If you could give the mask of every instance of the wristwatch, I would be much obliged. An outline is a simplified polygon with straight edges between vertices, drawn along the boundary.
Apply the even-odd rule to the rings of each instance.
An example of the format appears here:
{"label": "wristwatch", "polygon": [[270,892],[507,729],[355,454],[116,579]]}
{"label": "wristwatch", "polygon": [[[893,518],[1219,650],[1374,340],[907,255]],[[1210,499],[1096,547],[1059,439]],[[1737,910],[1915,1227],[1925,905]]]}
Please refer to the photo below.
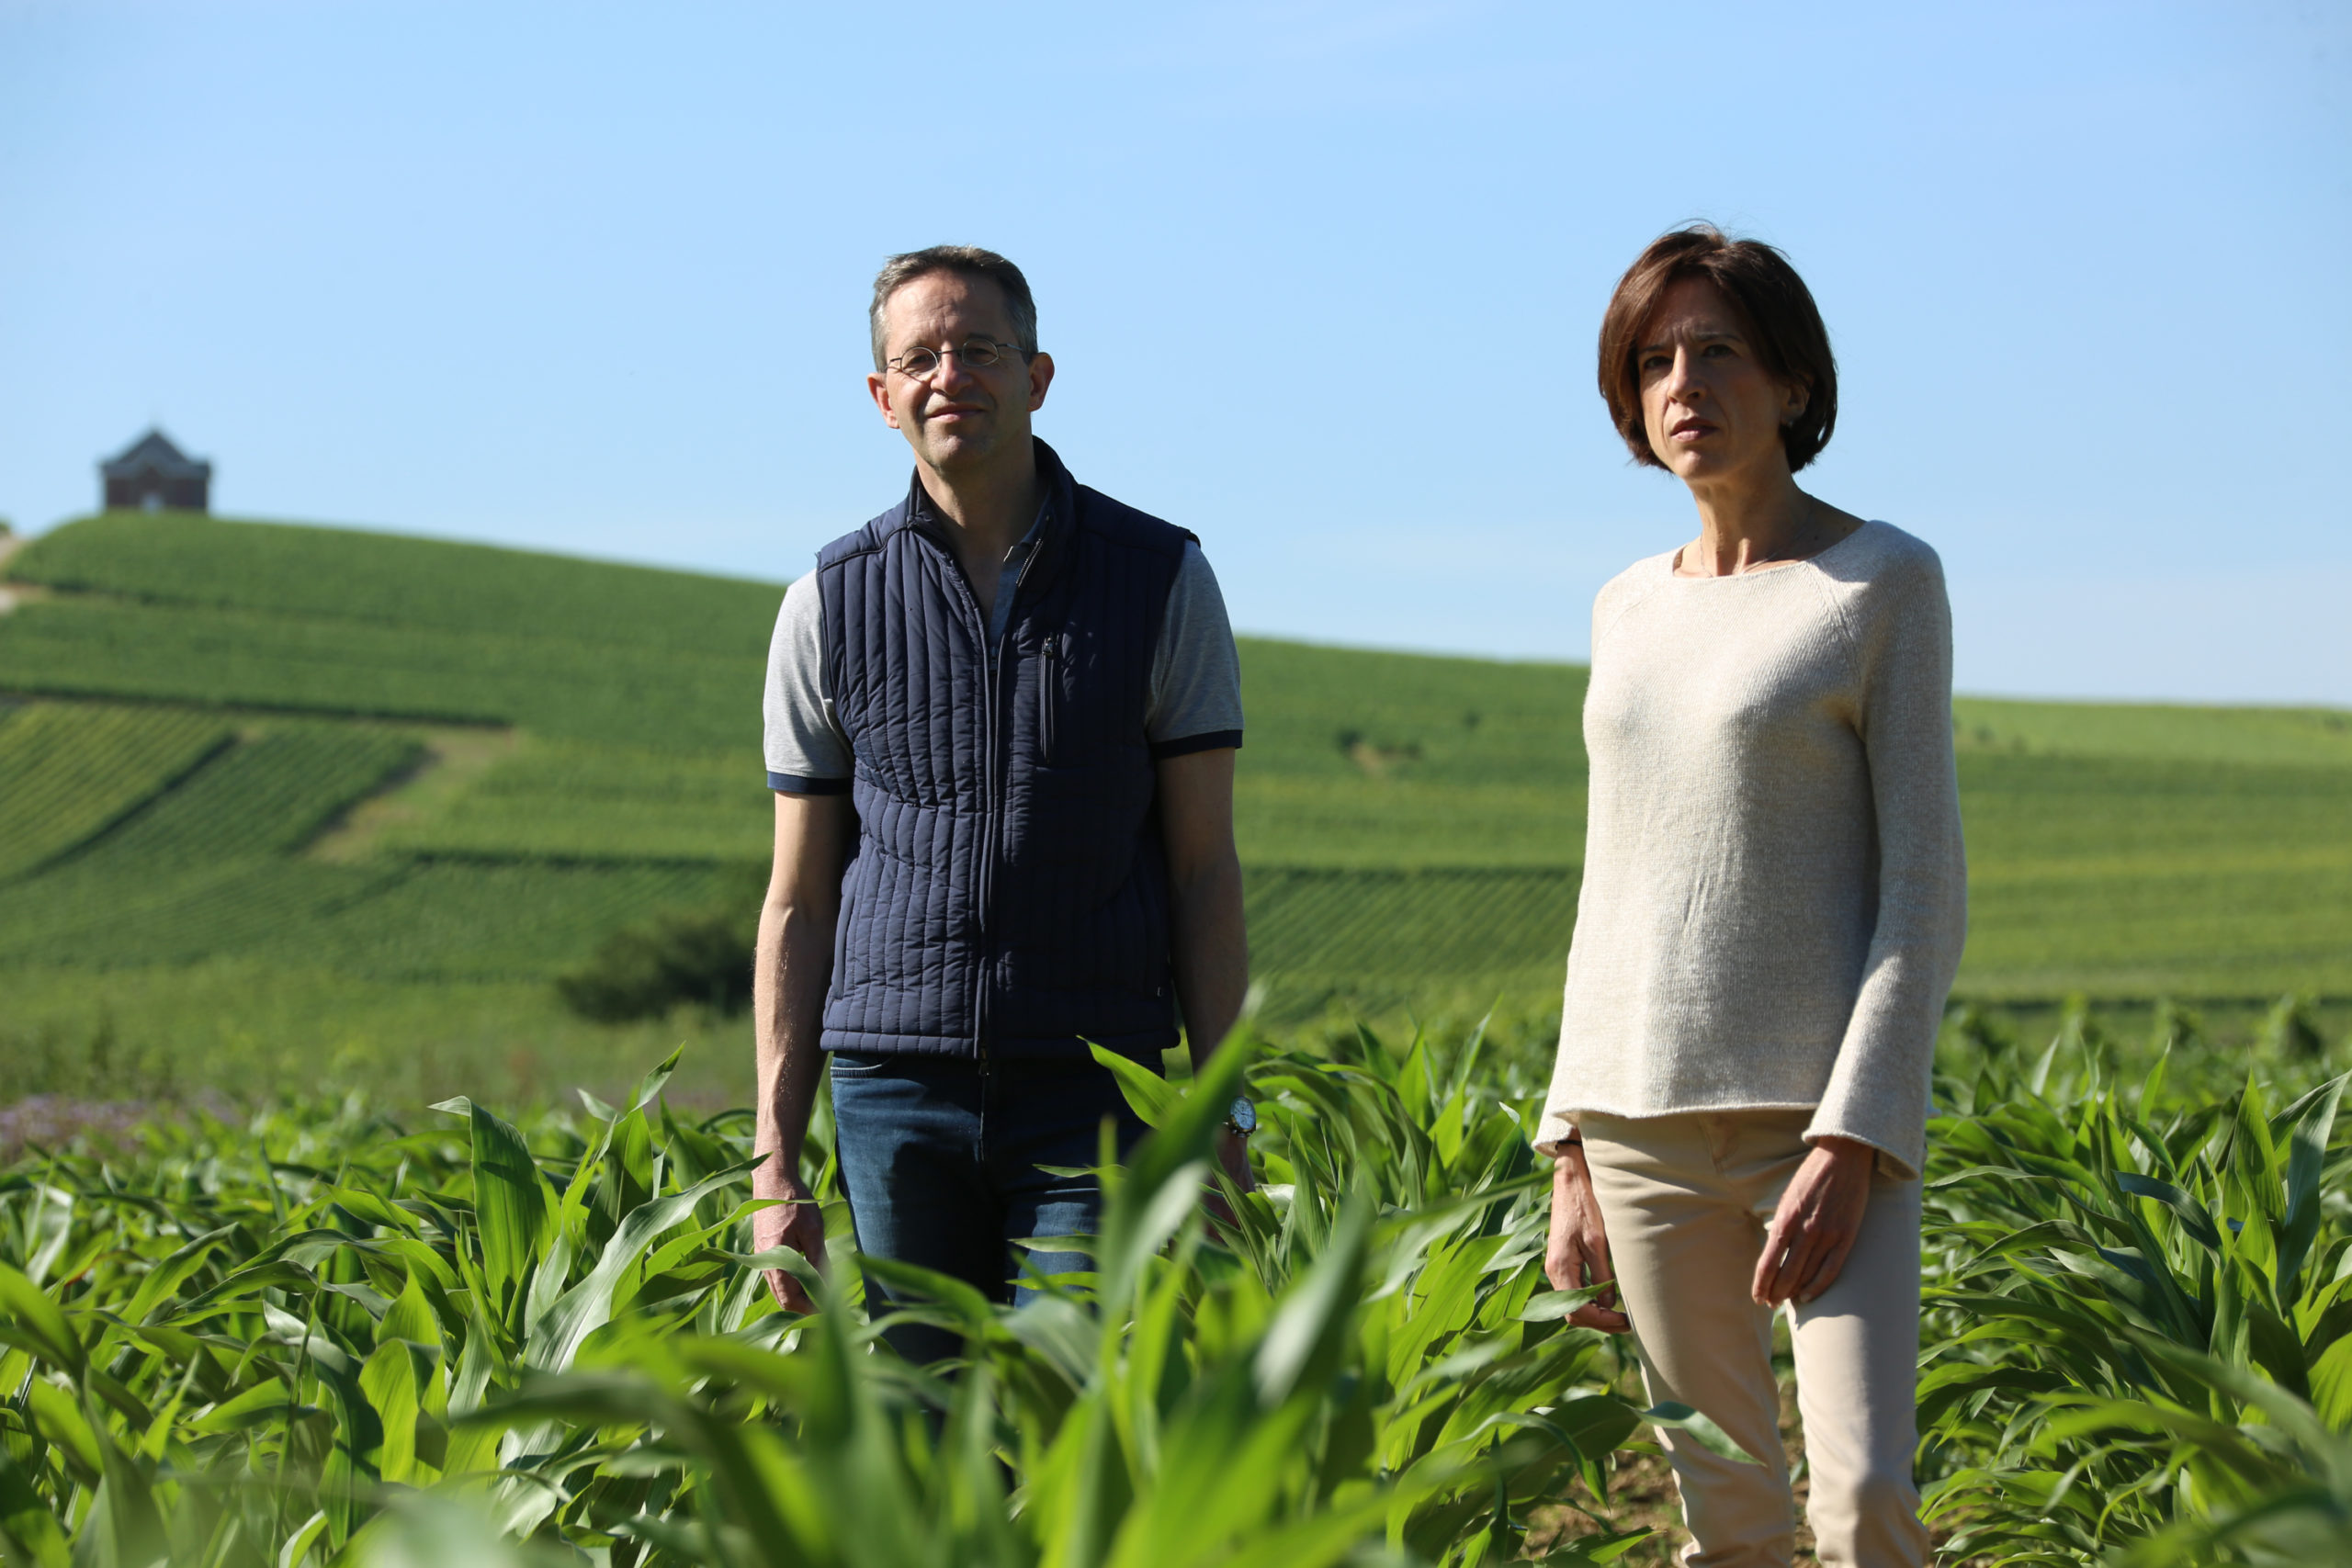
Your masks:
{"label": "wristwatch", "polygon": [[1229,1107],[1225,1125],[1245,1138],[1256,1131],[1258,1121],[1252,1102],[1245,1097],[1237,1097]]}

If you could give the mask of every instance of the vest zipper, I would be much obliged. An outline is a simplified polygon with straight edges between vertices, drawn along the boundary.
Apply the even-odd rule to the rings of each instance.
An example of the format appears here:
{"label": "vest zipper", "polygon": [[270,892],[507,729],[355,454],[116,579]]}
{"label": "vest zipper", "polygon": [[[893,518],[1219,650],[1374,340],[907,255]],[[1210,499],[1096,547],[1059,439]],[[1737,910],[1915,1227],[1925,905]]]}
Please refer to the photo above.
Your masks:
{"label": "vest zipper", "polygon": [[1041,749],[1044,761],[1051,765],[1056,752],[1056,735],[1055,716],[1057,705],[1058,681],[1056,672],[1058,637],[1050,635],[1044,641],[1041,648],[1040,705]]}
{"label": "vest zipper", "polygon": [[[1004,737],[999,722],[999,691],[1003,646],[1015,638],[1020,590],[1045,545],[1042,538],[1024,558],[1011,588],[1002,639],[989,637],[988,616],[979,617],[985,650],[987,810],[984,818],[978,914],[981,941],[974,1013],[977,1052],[983,1075],[989,1066],[987,1003],[994,955],[992,923],[1001,810],[1000,763],[1005,761]],[[1000,576],[999,592],[1008,592]],[[976,613],[978,608],[975,592],[971,602]]]}
{"label": "vest zipper", "polygon": [[986,775],[987,807],[983,815],[983,840],[979,872],[982,881],[978,909],[980,950],[971,1002],[976,1055],[982,1076],[988,1071],[987,1026],[989,904],[991,897],[993,846],[995,819],[996,687],[996,650],[989,638],[989,615],[980,610],[975,588],[956,550],[935,540],[933,545],[945,557],[966,598],[984,654],[984,765]]}

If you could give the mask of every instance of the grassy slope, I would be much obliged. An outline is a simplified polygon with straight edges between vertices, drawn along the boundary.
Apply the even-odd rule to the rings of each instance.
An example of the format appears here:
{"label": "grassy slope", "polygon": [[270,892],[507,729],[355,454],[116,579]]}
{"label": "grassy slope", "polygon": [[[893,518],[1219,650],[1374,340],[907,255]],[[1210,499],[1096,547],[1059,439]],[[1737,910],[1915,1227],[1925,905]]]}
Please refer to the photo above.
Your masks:
{"label": "grassy slope", "polygon": [[[68,772],[47,729],[101,722],[148,737],[89,795],[79,828],[53,812],[10,830],[45,871],[0,892],[0,964],[11,965],[18,1022],[163,995],[158,966],[193,963],[241,975],[257,1016],[389,1016],[382,987],[429,979],[532,1038],[560,1038],[561,1020],[520,1021],[543,1001],[544,977],[638,909],[707,896],[720,863],[762,857],[771,815],[757,779],[756,696],[775,586],[326,529],[119,514],[59,529],[11,561],[10,577],[49,591],[0,622],[0,691],[130,696],[241,708],[240,740],[142,808],[175,775],[173,746],[221,729],[212,715],[43,704],[0,719],[0,774]],[[1581,669],[1243,642],[1250,731],[1236,802],[1260,969],[1283,976],[1294,1004],[1459,1001],[1506,992],[1537,1010],[1555,993],[1582,852]],[[2352,990],[2352,730],[2339,713],[2052,705],[1965,699],[1956,705],[1975,908],[1964,989],[2004,997]],[[461,785],[433,771],[400,784],[428,719],[520,726]],[[384,786],[383,829],[331,863],[300,849],[356,797]],[[266,823],[266,843],[219,841],[220,821]],[[39,980],[96,965],[115,977],[82,988]],[[269,716],[269,710],[345,716],[344,724]]]}
{"label": "grassy slope", "polygon": [[[1956,705],[1962,801],[1972,866],[1972,935],[1962,988],[1986,997],[2208,995],[2224,997],[2352,990],[2352,727],[2336,712],[2038,704],[1962,698]],[[1256,866],[1510,868],[1491,885],[1493,917],[1437,913],[1453,895],[1413,896],[1375,882],[1345,893],[1317,884],[1313,904],[1283,908],[1310,884],[1253,886],[1253,942],[1276,966],[1316,976],[1460,976],[1463,919],[1487,929],[1486,975],[1512,987],[1554,987],[1569,922],[1556,919],[1532,953],[1520,883],[1534,868],[1556,868],[1569,889],[1545,907],[1568,906],[1582,852],[1585,764],[1577,727],[1584,671],[1244,642],[1250,730],[1238,799],[1244,856]],[[1334,899],[1359,906],[1349,944],[1332,940]],[[1427,925],[1398,913],[1399,897],[1427,911]]]}
{"label": "grassy slope", "polygon": [[146,604],[235,609],[298,618],[369,622],[411,632],[485,633],[594,642],[625,640],[635,649],[754,658],[763,655],[779,591],[767,584],[474,545],[296,525],[127,513],[88,518],[46,535],[9,563],[10,579],[58,590],[100,593]]}
{"label": "grassy slope", "polygon": [[756,752],[758,711],[739,694],[756,687],[779,591],[772,586],[481,547],[328,530],[182,517],[112,514],[77,523],[46,536],[9,561],[9,576],[52,592],[0,621],[0,682],[17,692],[120,695],[283,709],[522,724],[539,733],[609,744]]}
{"label": "grassy slope", "polygon": [[0,710],[0,884],[32,872],[120,820],[196,768],[232,739],[228,728],[215,716],[184,711],[50,704],[14,714]]}

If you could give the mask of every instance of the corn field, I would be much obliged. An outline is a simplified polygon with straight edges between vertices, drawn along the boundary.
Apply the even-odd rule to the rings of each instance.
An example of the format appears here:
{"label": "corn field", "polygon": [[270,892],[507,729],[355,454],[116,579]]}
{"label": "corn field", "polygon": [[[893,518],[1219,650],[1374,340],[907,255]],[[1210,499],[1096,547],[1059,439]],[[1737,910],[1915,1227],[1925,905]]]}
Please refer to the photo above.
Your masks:
{"label": "corn field", "polygon": [[1961,1524],[1951,1549],[2003,1562],[2352,1563],[2352,1202],[2347,1202],[2347,1148],[2334,1135],[2346,1078],[2331,1077],[2275,1110],[2258,1078],[2233,1096],[2187,1103],[2166,1096],[2167,1056],[2138,1082],[2124,1082],[2093,1049],[2072,1072],[2054,1072],[2062,1042],[2029,1067],[1989,1066],[1973,1081],[1943,1085],[1956,1112],[1933,1128],[1928,1230],[1929,1334],[1922,1353],[1921,1429],[1953,1466],[1929,1492],[1929,1513]]}
{"label": "corn field", "polygon": [[[1476,1038],[1393,1052],[1366,1033],[1317,1055],[1233,1041],[1195,1085],[1112,1064],[1153,1134],[1114,1170],[1091,1272],[1058,1277],[1017,1311],[945,1278],[865,1260],[967,1347],[960,1362],[919,1368],[891,1354],[867,1305],[821,1123],[809,1159],[838,1261],[821,1280],[795,1254],[750,1254],[749,1111],[682,1119],[662,1098],[667,1063],[627,1100],[512,1122],[461,1100],[414,1127],[353,1101],[156,1122],[134,1156],[33,1152],[0,1176],[0,1559],[41,1568],[492,1562],[1095,1568],[1606,1562],[1658,1544],[1620,1523],[1612,1486],[1660,1423],[1735,1452],[1703,1416],[1634,1398],[1620,1347],[1560,1321],[1577,1301],[1541,1277],[1548,1178],[1525,1145],[1533,1102]],[[2030,1064],[2000,1054],[1939,1083],[1930,1177],[1920,1474],[1951,1561],[2047,1563],[2352,1561],[2352,1247],[2335,1078],[2275,1109],[2260,1082],[2227,1097],[2167,1090],[2162,1070],[2126,1083],[2097,1052],[2061,1043]],[[1229,1228],[1202,1212],[1213,1128],[1243,1079],[1261,1104],[1261,1190],[1235,1195]],[[808,1317],[777,1310],[761,1277],[772,1266],[800,1273],[820,1305]]]}

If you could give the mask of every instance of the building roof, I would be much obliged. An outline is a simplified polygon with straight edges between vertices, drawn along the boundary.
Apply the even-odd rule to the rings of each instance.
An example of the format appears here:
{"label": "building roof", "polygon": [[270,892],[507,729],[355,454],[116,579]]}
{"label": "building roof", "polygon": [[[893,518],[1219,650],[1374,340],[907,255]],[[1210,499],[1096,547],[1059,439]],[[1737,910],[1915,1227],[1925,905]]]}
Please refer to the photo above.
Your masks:
{"label": "building roof", "polygon": [[126,479],[148,472],[164,478],[189,478],[209,479],[211,464],[189,458],[158,429],[152,428],[117,457],[100,463],[101,473],[107,479]]}

